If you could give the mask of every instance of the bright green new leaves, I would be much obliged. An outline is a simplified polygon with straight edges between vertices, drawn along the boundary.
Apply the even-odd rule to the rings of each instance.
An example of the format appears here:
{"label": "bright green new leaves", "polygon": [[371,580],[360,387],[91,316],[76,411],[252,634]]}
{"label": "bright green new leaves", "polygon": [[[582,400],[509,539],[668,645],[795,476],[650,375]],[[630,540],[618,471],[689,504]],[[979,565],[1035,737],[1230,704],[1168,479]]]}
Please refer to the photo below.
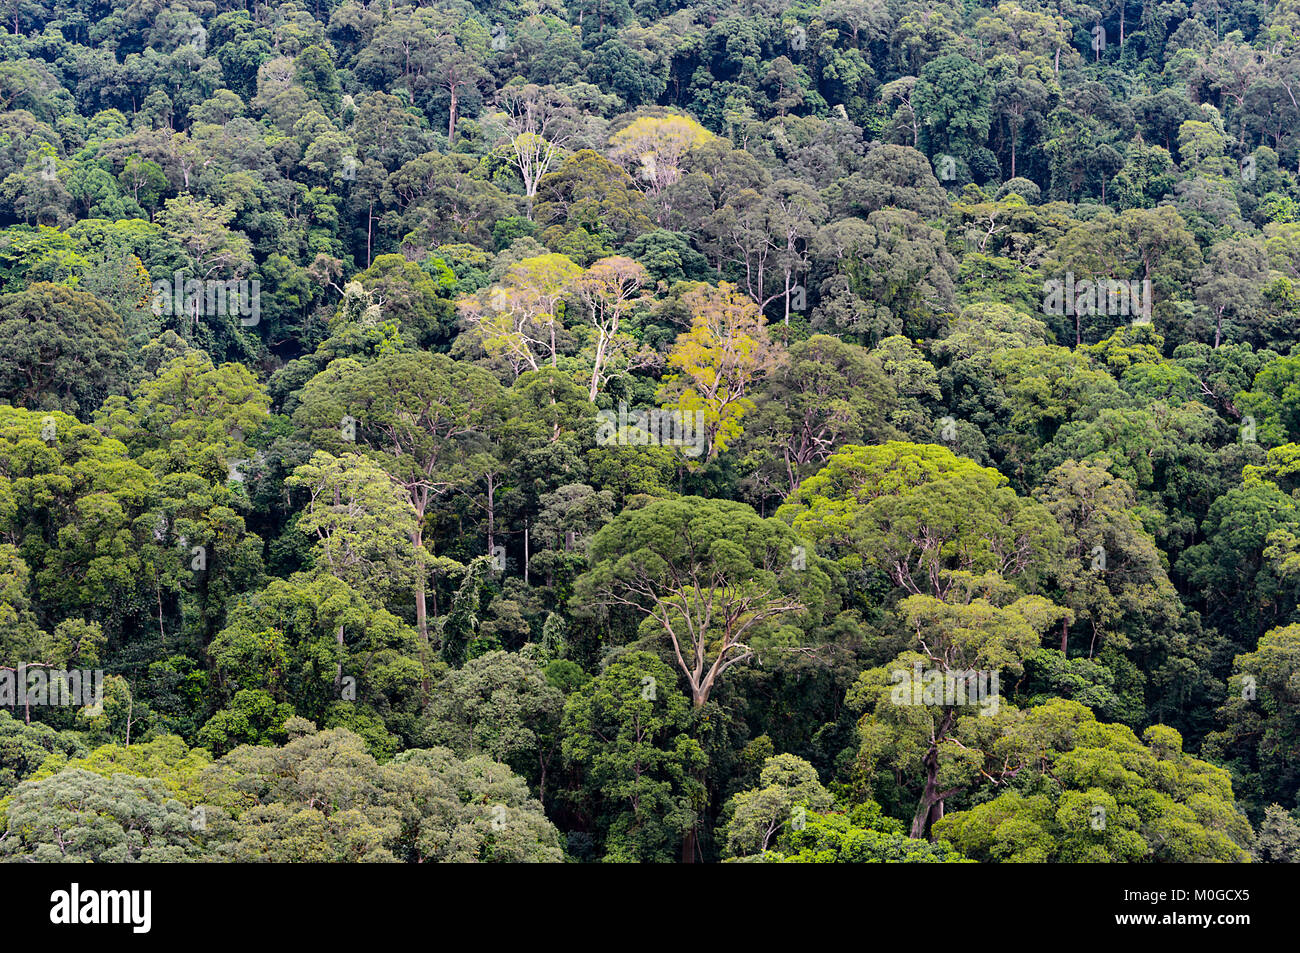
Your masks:
{"label": "bright green new leaves", "polygon": [[32,572],[32,597],[60,614],[95,618],[112,630],[133,607],[132,601],[148,572],[143,547],[152,541],[156,521],[144,515],[156,498],[151,473],[128,459],[124,445],[62,413],[39,414],[0,405],[0,518],[9,517],[5,531],[20,542],[21,555]]}
{"label": "bright green new leaves", "polygon": [[736,795],[727,806],[730,817],[723,831],[726,855],[737,857],[756,854],[767,850],[784,828],[799,829],[806,821],[809,812],[826,812],[832,805],[831,795],[822,785],[814,767],[802,759],[789,753],[766,759],[760,774],[759,786]]}
{"label": "bright green new leaves", "polygon": [[886,574],[906,594],[928,594],[945,600],[962,573],[997,573],[1028,588],[1042,572],[1060,540],[1059,526],[1039,504],[1019,498],[1002,475],[936,445],[891,442],[878,446],[848,446],[832,456],[821,470],[806,480],[777,513],[801,535],[815,542],[823,555],[836,559],[846,569],[872,568]]}
{"label": "bright green new leaves", "polygon": [[182,471],[198,473],[215,483],[225,483],[233,466],[254,455],[248,443],[268,422],[269,400],[263,387],[244,365],[229,363],[215,367],[204,351],[190,348],[160,368],[156,376],[141,383],[129,398],[111,398],[96,416],[96,426],[128,446],[139,461],[159,473]]}
{"label": "bright green new leaves", "polygon": [[[909,794],[918,798],[910,836],[923,837],[930,822],[943,816],[945,799],[962,792],[979,778],[980,762],[971,749],[953,739],[962,724],[996,717],[1002,705],[1000,673],[1021,674],[1024,660],[1037,648],[1042,633],[1071,614],[1040,596],[1023,596],[1005,606],[997,603],[1007,598],[1009,587],[984,580],[971,581],[970,588],[950,604],[926,595],[911,596],[898,605],[900,614],[914,634],[917,651],[905,652],[886,667],[866,670],[848,694],[849,705],[866,713],[858,724],[861,743],[857,762],[870,790],[876,772],[892,768]],[[979,586],[1003,591],[975,597]]]}
{"label": "bright green new leaves", "polygon": [[968,863],[947,841],[932,842],[906,836],[903,823],[881,815],[878,805],[868,802],[857,806],[847,813],[809,813],[802,828],[791,828],[784,832],[773,849],[762,855],[763,862],[796,863]]}
{"label": "bright green new leaves", "polygon": [[1260,369],[1256,375],[1252,387],[1236,396],[1236,403],[1243,415],[1243,420],[1255,424],[1254,437],[1266,447],[1276,446],[1300,438],[1300,356],[1288,356],[1277,358]]}
{"label": "bright green new leaves", "polygon": [[679,336],[667,359],[668,371],[657,395],[668,409],[701,417],[710,459],[743,432],[743,418],[755,407],[749,393],[758,381],[780,364],[782,354],[769,335],[762,311],[733,285],[723,281],[716,289],[704,284],[683,296],[683,302],[691,311],[691,329]]}
{"label": "bright green new leaves", "polygon": [[[1016,738],[1035,763],[1026,762],[1029,777],[1019,778],[1016,787],[978,806],[949,815],[935,825],[936,836],[947,838],[962,852],[978,860],[1013,862],[1130,862],[1146,860],[1169,862],[1240,862],[1247,859],[1250,825],[1234,804],[1228,772],[1182,753],[1182,738],[1172,729],[1158,725],[1147,728],[1141,741],[1128,727],[1099,723],[1081,704],[1060,700],[1013,715],[1005,737]],[[984,752],[989,762],[1004,762],[1003,752],[990,748]]]}
{"label": "bright green new leaves", "polygon": [[990,595],[973,595],[988,586],[987,579],[972,580],[968,592],[954,591],[955,601],[949,603],[928,595],[913,595],[898,604],[899,615],[915,634],[917,644],[929,661],[945,670],[1009,671],[1019,675],[1024,659],[1038,647],[1040,634],[1071,614],[1069,610],[1054,604],[1041,596],[1022,596],[1006,605],[997,604],[1015,592],[1008,586],[989,586]]}

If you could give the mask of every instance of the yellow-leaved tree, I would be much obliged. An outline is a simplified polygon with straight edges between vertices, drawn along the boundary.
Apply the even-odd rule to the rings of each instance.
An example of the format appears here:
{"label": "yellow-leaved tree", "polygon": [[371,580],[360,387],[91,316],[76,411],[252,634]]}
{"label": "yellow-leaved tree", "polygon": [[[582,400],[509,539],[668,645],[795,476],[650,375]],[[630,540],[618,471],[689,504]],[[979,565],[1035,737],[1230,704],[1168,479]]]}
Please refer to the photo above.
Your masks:
{"label": "yellow-leaved tree", "polygon": [[685,115],[670,114],[662,116],[640,116],[610,137],[610,157],[623,166],[641,186],[651,201],[660,205],[661,217],[668,210],[663,192],[682,177],[684,160],[690,150],[718,138],[695,120]]}
{"label": "yellow-leaved tree", "polygon": [[498,283],[458,302],[458,309],[466,327],[494,363],[504,361],[516,377],[529,370],[537,370],[544,364],[556,366],[563,327],[564,300],[574,292],[577,280],[584,270],[564,254],[550,253],[523,259],[511,266]]}
{"label": "yellow-leaved tree", "polygon": [[767,375],[784,360],[785,350],[769,336],[765,318],[756,304],[733,284],[724,281],[716,287],[704,283],[682,297],[692,316],[691,329],[679,336],[667,359],[668,369],[657,395],[666,408],[684,414],[697,414],[705,436],[708,459],[713,457],[743,432],[742,419],[755,405],[748,395],[756,381]]}

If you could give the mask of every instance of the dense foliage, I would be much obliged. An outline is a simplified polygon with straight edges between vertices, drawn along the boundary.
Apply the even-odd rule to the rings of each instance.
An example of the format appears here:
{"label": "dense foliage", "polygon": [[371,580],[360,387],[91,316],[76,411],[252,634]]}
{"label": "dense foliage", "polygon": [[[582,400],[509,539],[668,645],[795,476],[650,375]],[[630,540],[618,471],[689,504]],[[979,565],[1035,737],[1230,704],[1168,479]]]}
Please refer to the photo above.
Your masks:
{"label": "dense foliage", "polygon": [[[998,862],[1300,861],[1300,1],[830,0],[322,0],[315,2],[0,0],[0,859],[27,860]],[[104,673],[98,696],[74,705],[33,702],[16,679],[66,670]]]}

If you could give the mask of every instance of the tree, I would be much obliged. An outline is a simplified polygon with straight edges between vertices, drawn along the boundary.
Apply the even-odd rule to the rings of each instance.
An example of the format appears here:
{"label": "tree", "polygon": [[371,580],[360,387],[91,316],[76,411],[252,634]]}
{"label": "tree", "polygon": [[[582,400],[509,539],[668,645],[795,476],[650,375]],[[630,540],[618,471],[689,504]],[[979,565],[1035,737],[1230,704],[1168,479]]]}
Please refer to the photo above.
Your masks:
{"label": "tree", "polygon": [[818,255],[847,277],[849,286],[862,302],[868,318],[842,328],[872,344],[903,329],[904,323],[919,328],[933,323],[933,312],[951,311],[954,307],[954,279],[958,271],[940,232],[927,225],[913,212],[887,208],[870,213],[866,222],[849,218],[824,227],[817,238]]}
{"label": "tree", "polygon": [[1020,141],[1027,127],[1041,118],[1049,103],[1050,94],[1047,86],[1035,78],[1012,75],[994,85],[993,106],[996,112],[1005,117],[997,126],[1006,128],[1003,139],[1008,157],[1009,178],[1016,178]]}
{"label": "tree", "polygon": [[162,364],[154,375],[138,384],[128,397],[113,397],[106,401],[96,416],[97,425],[130,448],[138,461],[159,473],[186,471],[202,474],[215,484],[229,480],[232,467],[255,456],[249,443],[268,425],[270,399],[254,375],[240,363],[225,363],[216,367],[203,350],[195,348],[186,350]]}
{"label": "tree", "polygon": [[797,830],[809,812],[825,813],[833,803],[830,794],[822,785],[814,768],[804,760],[788,753],[766,759],[760,775],[759,786],[736,795],[726,807],[730,817],[724,829],[725,853],[733,857],[760,854],[768,850],[776,837],[788,825]]}
{"label": "tree", "polygon": [[31,862],[174,863],[204,859],[204,834],[194,829],[188,807],[169,795],[160,780],[121,774],[105,777],[85,770],[71,769],[37,782],[26,782],[15,789],[7,809],[8,836],[0,837],[0,857]]}
{"label": "tree", "polygon": [[[555,828],[545,819],[540,804],[529,796],[526,784],[505,767],[480,756],[462,761],[445,748],[409,749],[381,766],[367,752],[359,735],[345,729],[319,731],[312,723],[296,717],[289,722],[290,741],[279,747],[240,747],[210,768],[206,781],[216,801],[229,803],[235,817],[221,855],[232,862],[559,862],[562,857]],[[236,801],[226,792],[244,792]]]}
{"label": "tree", "polygon": [[[455,484],[449,470],[457,455],[461,438],[485,430],[493,419],[502,393],[500,385],[485,371],[452,361],[447,356],[424,353],[403,353],[384,356],[367,366],[349,358],[336,361],[305,385],[294,422],[326,448],[344,449],[354,443],[384,469],[395,484],[409,495],[416,517],[410,538],[416,567],[424,564],[423,525],[432,500]],[[422,643],[429,641],[425,574],[417,571],[415,582],[416,626]]]}
{"label": "tree", "polygon": [[[356,453],[335,457],[324,451],[316,451],[309,463],[299,466],[285,482],[286,487],[306,491],[309,500],[297,523],[298,531],[315,537],[318,558],[323,557],[321,568],[367,596],[378,599],[398,588],[409,591],[414,577],[424,572],[424,566],[411,564],[410,540],[416,531],[415,511],[408,495],[392,484],[385,471],[372,460]],[[341,687],[343,663],[340,658],[335,675],[335,690]],[[343,646],[344,626],[340,621],[338,643]]]}
{"label": "tree", "polygon": [[822,469],[805,481],[776,514],[847,570],[870,568],[883,572],[903,593],[945,600],[965,598],[968,581],[992,573],[1032,590],[1060,543],[1060,529],[1041,505],[1018,497],[1002,475],[938,446],[891,442],[878,446],[849,446],[832,455]]}
{"label": "tree", "polygon": [[754,479],[764,494],[783,498],[798,489],[800,483],[842,445],[897,436],[887,417],[889,406],[897,396],[877,357],[860,347],[822,333],[792,346],[785,361],[760,383],[754,393],[755,408],[742,442],[755,470]]}
{"label": "tree", "polygon": [[606,368],[618,347],[627,347],[626,341],[620,339],[620,326],[626,316],[644,301],[646,296],[639,293],[641,288],[648,283],[649,275],[641,264],[623,255],[600,259],[578,278],[575,285],[577,294],[583,302],[594,334],[592,368],[588,397],[594,404],[601,384],[606,380]]}
{"label": "tree", "polygon": [[84,418],[105,398],[123,387],[128,366],[122,319],[94,295],[58,285],[38,281],[22,292],[0,296],[0,397],[16,406],[45,410],[61,410]]}
{"label": "tree", "polygon": [[799,641],[799,619],[816,620],[824,613],[829,592],[829,578],[803,550],[798,537],[781,521],[760,518],[745,504],[689,497],[656,502],[622,513],[596,534],[591,543],[592,568],[575,583],[574,607],[624,608],[640,618],[640,632],[648,641],[671,644],[675,661],[687,680],[695,708],[703,707],[721,674],[770,648]]}
{"label": "tree", "polygon": [[[986,580],[971,580],[962,596],[944,601],[928,595],[911,595],[898,605],[899,616],[913,634],[915,651],[902,653],[890,666],[865,672],[850,694],[851,704],[866,711],[858,726],[863,739],[858,766],[869,774],[885,761],[907,776],[919,793],[909,836],[923,838],[933,823],[944,817],[945,803],[979,776],[966,748],[951,741],[961,719],[995,717],[1000,707],[999,672],[1021,675],[1024,660],[1036,649],[1043,632],[1071,614],[1038,595],[1013,598],[1008,586]],[[977,716],[966,713],[978,706]]]}
{"label": "tree", "polygon": [[540,181],[560,158],[572,136],[578,115],[569,99],[552,87],[527,83],[519,85],[507,85],[498,92],[497,101],[505,117],[506,152],[519,172],[524,185],[527,218],[533,219],[533,208]]}
{"label": "tree", "polygon": [[[950,814],[937,824],[934,831],[971,858],[987,862],[1130,862],[1147,859],[1166,862],[1242,862],[1249,858],[1250,824],[1233,803],[1232,785],[1227,771],[1183,753],[1179,732],[1158,724],[1145,729],[1141,741],[1128,727],[1097,722],[1088,710],[1075,702],[1056,701],[1015,715],[1014,734],[1028,756],[1037,762],[1026,781],[971,809]],[[1005,754],[997,753],[991,760],[1006,763]]]}
{"label": "tree", "polygon": [[725,281],[717,286],[703,285],[683,295],[683,303],[691,312],[691,330],[680,335],[668,357],[668,371],[657,395],[667,406],[683,414],[701,414],[707,452],[710,459],[743,432],[742,418],[754,408],[749,392],[754,384],[778,365],[781,355],[777,345],[771,341],[760,309]]}
{"label": "tree", "polygon": [[849,209],[866,215],[890,207],[911,211],[926,219],[933,219],[949,205],[947,195],[935,177],[930,161],[914,147],[878,143],[864,156],[861,172],[851,173],[844,181],[845,203]]}
{"label": "tree", "polygon": [[55,753],[67,758],[81,757],[87,750],[75,733],[70,731],[57,731],[39,722],[28,724],[11,716],[8,712],[0,711],[0,753],[0,797],[7,797],[15,785],[31,777]]}
{"label": "tree", "polygon": [[902,823],[881,815],[878,805],[868,802],[847,813],[809,813],[802,829],[785,831],[772,850],[761,856],[765,862],[796,863],[969,863],[947,841],[931,842],[906,836]]}
{"label": "tree", "polygon": [[506,361],[516,378],[527,370],[537,371],[544,363],[555,367],[563,344],[565,300],[576,292],[582,269],[566,255],[551,253],[522,259],[511,265],[499,283],[459,302],[459,307],[464,321],[488,356]]}
{"label": "tree", "polygon": [[644,194],[624,169],[590,149],[583,149],[564,159],[556,170],[547,173],[538,181],[534,218],[546,229],[542,236],[549,246],[560,248],[559,243],[581,235],[594,236],[609,244],[621,243],[654,227],[648,215],[649,205]]}
{"label": "tree", "polygon": [[[234,711],[241,709],[239,695],[252,691],[261,692],[270,708],[285,703],[284,715],[301,712],[323,720],[332,701],[356,701],[384,714],[405,712],[425,674],[420,649],[411,627],[384,609],[372,605],[346,583],[330,575],[298,573],[288,579],[277,579],[232,607],[224,626],[207,648],[222,699],[235,699]],[[222,733],[230,737],[229,716],[216,719]],[[234,735],[234,744],[253,740]],[[273,726],[277,731],[284,721],[279,715]],[[250,706],[256,699],[249,695],[242,703]],[[345,694],[343,678],[353,680]]]}
{"label": "tree", "polygon": [[930,154],[943,153],[959,157],[968,155],[986,142],[991,121],[989,89],[984,68],[958,53],[952,53],[930,60],[921,71],[912,98],[926,134],[926,141]]}
{"label": "tree", "polygon": [[888,103],[898,101],[897,119],[907,130],[911,140],[910,144],[913,149],[918,149],[920,140],[920,121],[912,101],[917,81],[916,76],[904,76],[885,84],[881,88],[882,101]]}
{"label": "tree", "polygon": [[1300,863],[1300,824],[1279,805],[1273,804],[1266,809],[1264,822],[1259,827],[1255,846],[1251,858],[1258,862],[1273,863]]}
{"label": "tree", "polygon": [[671,689],[676,677],[670,668],[652,654],[636,652],[625,654],[572,694],[565,703],[562,729],[564,757],[584,772],[584,804],[591,822],[603,836],[604,860],[619,862],[663,862],[672,860],[684,836],[694,828],[703,806],[704,790],[696,779],[707,760],[698,743],[687,734],[690,710],[681,694]]}
{"label": "tree", "polygon": [[1290,810],[1296,806],[1296,673],[1300,671],[1300,626],[1293,624],[1272,629],[1261,638],[1253,650],[1236,656],[1226,695],[1218,713],[1224,728],[1207,736],[1204,754],[1231,765],[1240,794],[1257,803],[1275,802]]}
{"label": "tree", "polygon": [[[1186,279],[1201,259],[1201,254],[1183,218],[1173,207],[1165,205],[1154,209],[1127,209],[1118,216],[1106,214],[1070,229],[1059,244],[1046,271],[1060,275],[1072,270],[1077,280],[1085,276],[1121,280],[1132,278],[1151,282],[1152,295],[1158,299],[1166,295],[1180,282]],[[1076,347],[1082,342],[1081,315],[1076,314]]]}
{"label": "tree", "polygon": [[1268,258],[1263,245],[1259,240],[1245,236],[1218,243],[1210,249],[1197,289],[1197,300],[1212,313],[1214,321],[1214,348],[1218,348],[1223,338],[1225,313],[1234,319],[1233,323],[1248,325],[1258,320],[1263,303],[1263,291],[1269,275]]}
{"label": "tree", "polygon": [[651,202],[659,204],[661,208],[659,224],[663,225],[668,206],[664,199],[665,191],[683,175],[685,158],[691,150],[716,138],[691,117],[671,113],[663,116],[639,116],[610,137],[610,156],[640,182]]}
{"label": "tree", "polygon": [[504,764],[537,783],[540,799],[545,797],[548,773],[559,740],[557,736],[564,695],[547,681],[539,665],[520,655],[495,650],[467,661],[464,667],[451,672],[437,685],[429,712],[430,720],[424,734],[432,744],[449,748],[462,757],[482,755]]}
{"label": "tree", "polygon": [[[1036,495],[1064,528],[1066,540],[1061,578],[1065,604],[1072,609],[1075,620],[1090,623],[1089,658],[1106,638],[1118,638],[1120,648],[1129,644],[1128,632],[1153,631],[1175,625],[1179,615],[1177,598],[1165,572],[1156,543],[1132,513],[1136,503],[1130,486],[1101,469],[1068,461],[1050,472]],[[1069,628],[1062,625],[1060,651],[1069,651]]]}
{"label": "tree", "polygon": [[240,277],[247,273],[251,265],[251,245],[246,236],[227,227],[235,217],[235,210],[228,205],[216,206],[206,199],[197,198],[187,192],[164,203],[164,207],[158,214],[158,224],[184,248],[196,275],[206,280],[219,275],[228,280]]}

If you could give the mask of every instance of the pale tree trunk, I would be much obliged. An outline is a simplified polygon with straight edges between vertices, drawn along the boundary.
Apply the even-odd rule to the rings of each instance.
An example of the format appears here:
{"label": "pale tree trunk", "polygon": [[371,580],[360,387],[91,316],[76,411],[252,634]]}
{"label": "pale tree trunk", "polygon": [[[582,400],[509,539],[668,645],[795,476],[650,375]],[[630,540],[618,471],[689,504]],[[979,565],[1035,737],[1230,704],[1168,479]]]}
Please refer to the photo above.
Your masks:
{"label": "pale tree trunk", "polygon": [[340,697],[342,685],[343,671],[342,651],[344,644],[344,625],[340,622],[336,634],[336,640],[340,650],[340,657],[336,667],[336,672],[334,682],[334,688],[336,697]]}
{"label": "pale tree trunk", "polygon": [[427,701],[430,685],[427,666],[428,662],[429,636],[426,596],[426,574],[423,560],[421,556],[423,548],[422,535],[423,508],[419,508],[417,527],[412,533],[411,538],[417,564],[417,576],[415,594],[416,626],[420,643],[423,674],[422,679],[422,698]]}
{"label": "pale tree trunk", "polygon": [[374,201],[370,200],[368,208],[367,233],[367,267],[369,267],[372,261],[372,244],[373,226],[374,214],[373,216]]}
{"label": "pale tree trunk", "polygon": [[486,497],[488,526],[487,531],[489,553],[494,555],[495,547],[495,506],[494,502],[496,483],[494,474],[487,474],[487,493]]}

